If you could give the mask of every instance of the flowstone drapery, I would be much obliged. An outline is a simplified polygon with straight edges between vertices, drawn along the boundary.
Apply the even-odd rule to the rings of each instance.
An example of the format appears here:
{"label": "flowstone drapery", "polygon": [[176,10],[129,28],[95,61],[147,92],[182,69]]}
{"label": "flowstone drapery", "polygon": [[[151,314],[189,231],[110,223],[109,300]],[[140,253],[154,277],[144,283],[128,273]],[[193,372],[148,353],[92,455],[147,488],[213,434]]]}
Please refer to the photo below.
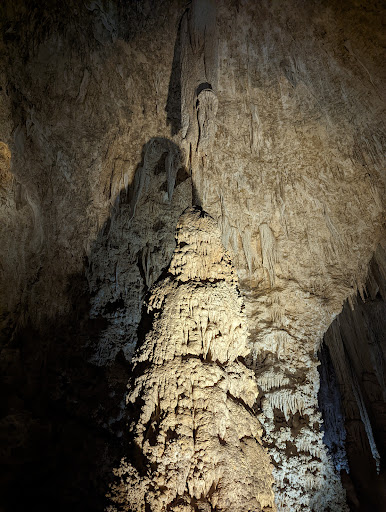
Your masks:
{"label": "flowstone drapery", "polygon": [[134,377],[127,401],[133,412],[129,432],[132,437],[131,451],[115,472],[119,480],[112,488],[110,497],[113,503],[108,510],[195,511],[275,511],[272,487],[272,470],[266,449],[262,447],[260,439],[262,430],[253,410],[258,393],[253,373],[243,364],[243,358],[249,354],[245,316],[235,273],[228,254],[224,249],[215,221],[197,206],[184,211],[177,226],[177,245],[167,275],[154,286],[148,304],[148,312],[153,318],[151,329],[134,357]]}

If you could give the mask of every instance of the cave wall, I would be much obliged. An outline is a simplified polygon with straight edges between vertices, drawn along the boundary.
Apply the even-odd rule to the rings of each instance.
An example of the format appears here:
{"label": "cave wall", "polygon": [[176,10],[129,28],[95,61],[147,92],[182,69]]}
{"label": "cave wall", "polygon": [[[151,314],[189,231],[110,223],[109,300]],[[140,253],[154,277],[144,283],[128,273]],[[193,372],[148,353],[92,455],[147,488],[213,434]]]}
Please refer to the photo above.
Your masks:
{"label": "cave wall", "polygon": [[278,508],[343,509],[344,494],[332,458],[323,442],[317,399],[319,381],[317,352],[323,335],[345,300],[363,289],[373,253],[384,236],[384,60],[381,4],[377,2],[300,2],[192,1],[131,2],[94,0],[87,2],[3,2],[0,8],[0,139],[1,363],[3,371],[1,436],[4,441],[2,490],[5,510],[17,510],[33,499],[48,509],[60,502],[84,510],[103,510],[100,497],[105,493],[110,475],[125,449],[126,409],[124,399],[146,293],[169,264],[175,246],[174,233],[178,218],[187,206],[199,203],[216,221],[236,269],[245,306],[251,350],[248,366],[254,370],[260,391],[260,418],[274,465],[275,493]]}

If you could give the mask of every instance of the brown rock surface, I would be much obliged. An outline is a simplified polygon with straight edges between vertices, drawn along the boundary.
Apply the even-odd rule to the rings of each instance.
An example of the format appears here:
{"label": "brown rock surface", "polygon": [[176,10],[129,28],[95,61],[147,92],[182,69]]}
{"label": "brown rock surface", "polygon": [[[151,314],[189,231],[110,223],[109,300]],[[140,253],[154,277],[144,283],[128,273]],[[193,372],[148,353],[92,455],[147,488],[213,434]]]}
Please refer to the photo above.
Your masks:
{"label": "brown rock surface", "polygon": [[0,307],[2,383],[1,438],[10,443],[3,455],[4,478],[0,489],[6,511],[22,510],[33,501],[48,509],[101,510],[109,476],[124,451],[126,415],[124,395],[146,294],[170,262],[175,247],[174,232],[179,217],[188,205],[199,204],[215,219],[238,276],[248,326],[251,355],[245,362],[255,371],[261,402],[260,419],[274,465],[275,495],[278,510],[343,510],[344,493],[322,438],[317,400],[319,382],[317,354],[323,335],[346,301],[363,290],[370,260],[385,234],[385,159],[384,102],[385,97],[384,9],[380,1],[263,1],[215,0],[126,2],[117,0],[51,2],[6,0],[0,5]]}

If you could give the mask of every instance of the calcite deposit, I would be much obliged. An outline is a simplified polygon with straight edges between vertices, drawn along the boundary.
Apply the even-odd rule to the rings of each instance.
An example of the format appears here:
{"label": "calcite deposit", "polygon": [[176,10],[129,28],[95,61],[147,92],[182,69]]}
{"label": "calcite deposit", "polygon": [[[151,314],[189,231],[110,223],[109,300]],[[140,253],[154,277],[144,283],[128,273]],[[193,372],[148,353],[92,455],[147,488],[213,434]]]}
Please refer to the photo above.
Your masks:
{"label": "calcite deposit", "polygon": [[164,511],[260,511],[276,510],[274,504],[272,468],[268,454],[261,442],[262,429],[253,411],[258,394],[253,372],[247,369],[242,361],[250,352],[247,339],[246,320],[234,270],[229,257],[222,244],[219,230],[214,220],[198,207],[185,211],[177,224],[177,244],[166,277],[160,280],[151,291],[147,309],[152,319],[152,326],[133,359],[133,383],[129,390],[127,401],[133,411],[128,435],[132,437],[129,453],[115,472],[120,480],[112,489],[111,498],[116,505],[107,510]]}
{"label": "calcite deposit", "polygon": [[[252,509],[274,505],[279,511],[383,511],[385,481],[386,439],[384,308],[385,286],[385,83],[384,6],[378,0],[286,0],[146,0],[139,2],[120,0],[3,0],[0,4],[0,422],[1,455],[0,508],[6,512],[30,509],[104,511],[106,493],[114,494],[117,507],[129,509],[129,499],[150,500],[154,509],[174,496],[186,500],[217,499],[223,510],[242,510],[244,501],[225,506],[221,488],[212,487],[221,469],[228,489],[240,484]],[[201,357],[184,359],[182,348],[190,345],[182,336],[172,350],[164,331],[173,322],[189,324],[201,307],[209,317],[204,295],[210,291],[227,295],[213,323],[229,326],[240,317],[240,339],[217,337],[205,323],[204,345],[192,341],[191,350]],[[194,401],[185,378],[194,369],[212,383],[208,411],[219,438],[202,428],[203,459],[198,460],[190,433],[180,431]],[[175,242],[175,229],[184,210],[199,205],[208,215],[213,242],[226,259],[222,267],[215,252],[187,254]],[[154,414],[147,399],[162,380],[175,391],[181,411],[169,411],[169,397],[161,404],[170,413],[159,423],[160,431],[146,439],[145,416]],[[169,477],[159,468],[135,465],[129,454],[137,439],[152,460],[167,465],[182,438],[187,462],[180,476],[178,456],[170,467],[170,485],[150,486]],[[266,462],[262,473],[246,462],[253,452]],[[240,467],[237,480],[228,478],[230,454]],[[201,281],[194,293],[190,285],[208,271],[214,281]],[[130,479],[131,496],[118,493],[124,478]],[[245,440],[235,427],[235,414],[248,434]],[[186,397],[178,399],[178,372]],[[215,356],[218,338],[228,348]],[[174,319],[166,318],[163,308],[175,308]],[[202,479],[188,474],[197,467]],[[234,441],[222,444],[227,431]],[[177,366],[170,372],[171,352]],[[191,483],[181,490],[179,478]],[[191,296],[191,312],[184,302]]]}

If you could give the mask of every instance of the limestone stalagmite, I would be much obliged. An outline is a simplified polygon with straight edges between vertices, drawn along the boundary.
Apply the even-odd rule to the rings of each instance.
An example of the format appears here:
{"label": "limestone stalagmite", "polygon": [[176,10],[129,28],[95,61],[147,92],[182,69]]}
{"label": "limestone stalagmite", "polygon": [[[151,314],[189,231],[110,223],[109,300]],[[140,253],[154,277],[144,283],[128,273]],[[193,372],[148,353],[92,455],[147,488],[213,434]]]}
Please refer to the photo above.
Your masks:
{"label": "limestone stalagmite", "polygon": [[114,503],[108,510],[195,511],[248,511],[275,510],[272,486],[272,469],[268,454],[261,442],[262,429],[253,411],[258,394],[253,372],[247,369],[243,360],[249,353],[245,316],[235,273],[228,254],[222,244],[219,231],[214,220],[197,206],[184,212],[177,226],[177,246],[167,273],[152,289],[147,311],[152,316],[152,326],[133,358],[135,379],[129,389],[127,402],[134,412],[129,430],[132,440],[130,451],[117,470],[118,483],[112,487],[111,498]]}

